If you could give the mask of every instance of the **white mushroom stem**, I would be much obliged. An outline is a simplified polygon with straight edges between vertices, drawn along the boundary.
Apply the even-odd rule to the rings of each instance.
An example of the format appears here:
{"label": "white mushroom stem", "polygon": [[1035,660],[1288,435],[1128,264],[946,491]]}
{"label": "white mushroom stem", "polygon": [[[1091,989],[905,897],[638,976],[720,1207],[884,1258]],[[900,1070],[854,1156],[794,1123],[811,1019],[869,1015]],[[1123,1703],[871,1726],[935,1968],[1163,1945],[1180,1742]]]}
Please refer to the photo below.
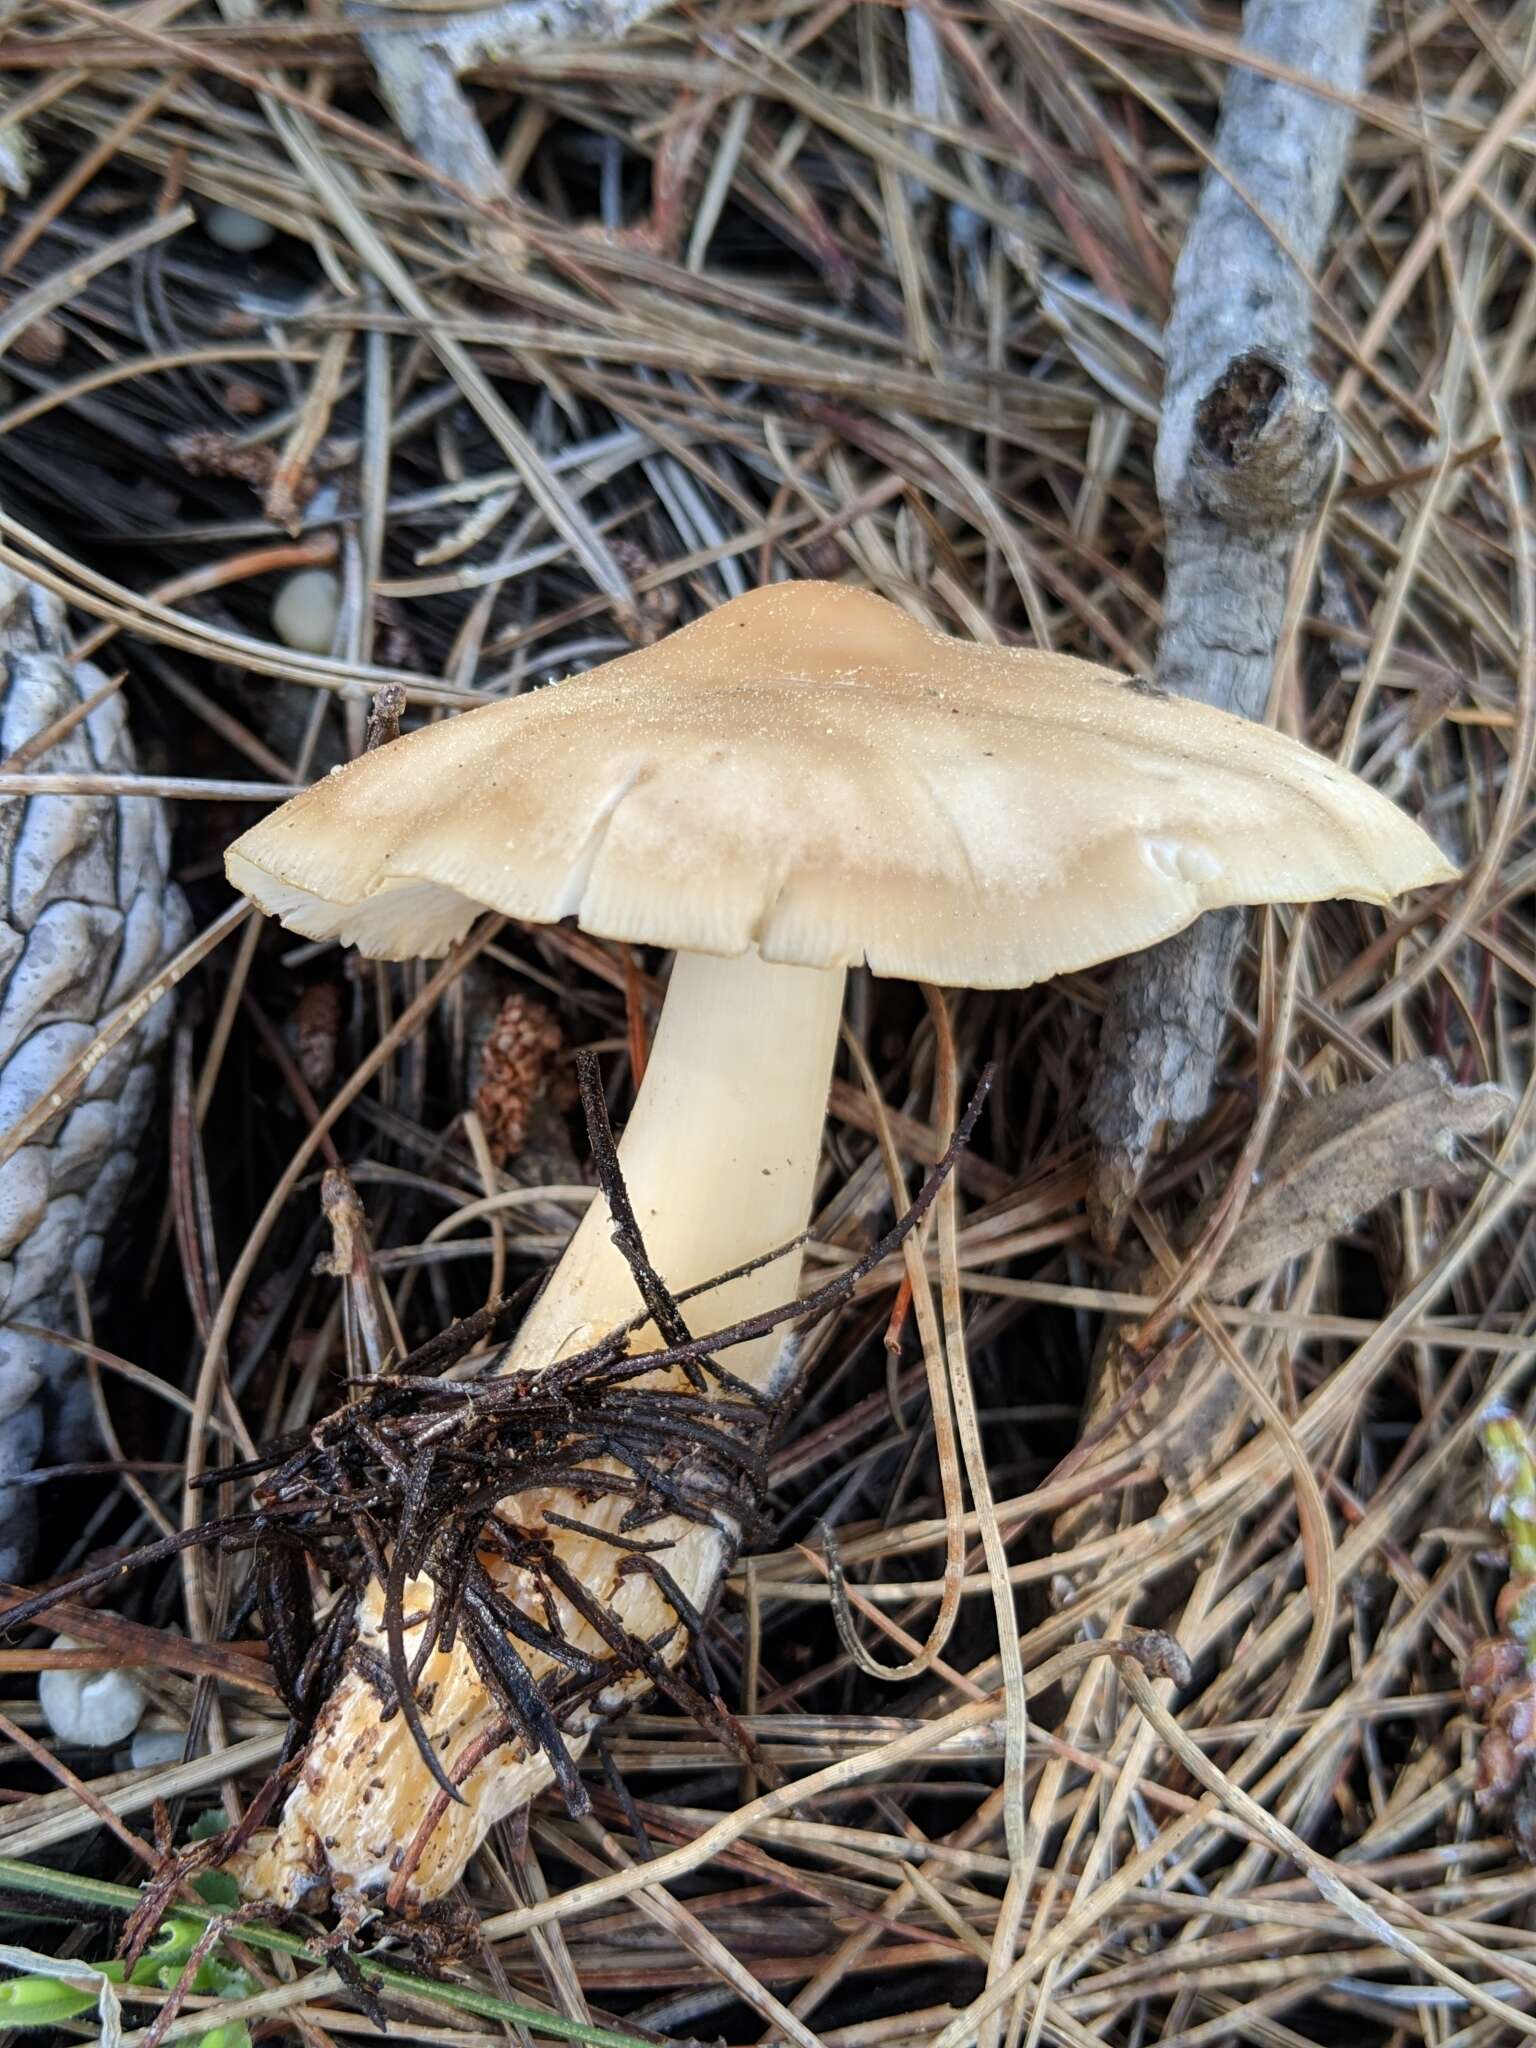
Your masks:
{"label": "white mushroom stem", "polygon": [[[670,1288],[679,1291],[732,1269],[803,1232],[809,1216],[845,980],[844,971],[770,965],[754,954],[731,959],[689,953],[678,957],[641,1089],[618,1150],[621,1170],[652,1264]],[[613,1245],[606,1203],[594,1202],[512,1348],[507,1367],[536,1367],[583,1348],[637,1311],[637,1293],[627,1262]],[[792,1297],[801,1261],[797,1252],[713,1290],[683,1308],[694,1331],[721,1329]],[[726,1354],[731,1371],[767,1388],[782,1341],[777,1333]],[[659,1340],[649,1327],[635,1348],[648,1348]]]}
{"label": "white mushroom stem", "polygon": [[[843,971],[769,965],[754,954],[733,959],[680,954],[639,1096],[619,1146],[620,1169],[653,1266],[676,1293],[710,1280],[799,1235],[810,1213],[845,977]],[[461,1645],[428,1658],[418,1688],[428,1735],[468,1803],[448,1805],[399,1715],[381,1722],[379,1697],[360,1674],[345,1677],[325,1709],[278,1829],[245,1866],[246,1889],[292,1905],[319,1883],[416,1904],[447,1892],[492,1824],[522,1805],[550,1779],[548,1764],[515,1741],[483,1754],[500,1716]],[[607,1203],[594,1201],[504,1362],[504,1368],[537,1369],[581,1349],[636,1314],[641,1302],[628,1264],[612,1243]],[[570,1572],[635,1635],[654,1638],[675,1619],[653,1578],[622,1572],[615,1547],[563,1529],[545,1530]],[[696,1335],[720,1329],[793,1298],[801,1261],[797,1250],[685,1302],[682,1313]],[[694,1608],[707,1607],[735,1532],[670,1517],[648,1526],[646,1537],[671,1539],[661,1559]],[[546,1507],[615,1529],[630,1502],[618,1492],[596,1502],[548,1488],[501,1505],[510,1521],[536,1527]],[[779,1377],[785,1337],[779,1330],[721,1354],[733,1373],[768,1391]],[[385,1651],[382,1593],[374,1586],[360,1616],[360,1642],[376,1654]],[[411,1654],[430,1602],[430,1586],[418,1580],[405,1594],[407,1654]],[[542,1614],[527,1574],[487,1562],[506,1594]],[[558,1619],[572,1642],[599,1654],[604,1646],[586,1621],[562,1601]],[[644,1679],[617,1681],[597,1703],[607,1713],[647,1688]],[[552,1668],[535,1650],[520,1651],[536,1679]],[[676,1662],[688,1646],[679,1628],[663,1653]],[[633,1349],[654,1347],[655,1330],[638,1330]],[[569,1729],[577,1749],[594,1716]]]}

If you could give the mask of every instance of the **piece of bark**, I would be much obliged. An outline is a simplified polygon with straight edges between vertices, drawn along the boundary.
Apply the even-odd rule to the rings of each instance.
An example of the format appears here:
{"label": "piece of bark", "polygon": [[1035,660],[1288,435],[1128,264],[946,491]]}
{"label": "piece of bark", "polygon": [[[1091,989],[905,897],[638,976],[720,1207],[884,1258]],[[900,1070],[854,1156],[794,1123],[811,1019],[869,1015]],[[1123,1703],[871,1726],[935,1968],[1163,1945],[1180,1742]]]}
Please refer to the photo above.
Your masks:
{"label": "piece of bark", "polygon": [[[1165,336],[1165,383],[1156,459],[1157,486],[1166,521],[1164,620],[1158,667],[1163,687],[1248,717],[1261,717],[1267,700],[1295,543],[1327,487],[1340,440],[1326,392],[1309,369],[1311,322],[1307,272],[1313,269],[1334,210],[1354,117],[1349,107],[1238,65],[1227,82],[1213,154],[1175,274],[1172,312]],[[1207,915],[1179,936],[1124,963],[1114,982],[1085,1113],[1097,1147],[1089,1216],[1102,1248],[1113,1249],[1152,1152],[1204,1113],[1213,1084],[1243,922],[1234,909]],[[1248,0],[1241,48],[1350,95],[1360,87],[1372,9],[1366,0]]]}
{"label": "piece of bark", "polygon": [[1511,1097],[1498,1085],[1464,1086],[1453,1083],[1438,1060],[1420,1058],[1363,1083],[1307,1099],[1289,1119],[1244,1210],[1243,1217],[1212,1278],[1209,1291],[1214,1299],[1227,1300],[1276,1271],[1277,1267],[1341,1233],[1390,1196],[1403,1190],[1451,1187],[1466,1177],[1462,1141],[1482,1135],[1508,1112]]}
{"label": "piece of bark", "polygon": [[[1509,1111],[1511,1099],[1500,1087],[1455,1085],[1437,1060],[1421,1059],[1298,1105],[1288,1117],[1206,1292],[1213,1301],[1232,1298],[1347,1230],[1375,1207],[1406,1190],[1451,1187],[1467,1175],[1462,1143],[1487,1131]],[[1132,1449],[1165,1486],[1183,1491],[1230,1456],[1252,1417],[1247,1395],[1209,1341],[1196,1336],[1096,1446],[1093,1462],[1120,1463]],[[1086,1437],[1105,1425],[1148,1361],[1128,1349],[1125,1327],[1117,1324],[1101,1347],[1081,1428]],[[1115,1504],[1089,1499],[1062,1515],[1053,1532],[1056,1548],[1067,1549],[1096,1533]],[[1159,1267],[1150,1262],[1127,1273],[1123,1285],[1155,1297],[1167,1282]]]}

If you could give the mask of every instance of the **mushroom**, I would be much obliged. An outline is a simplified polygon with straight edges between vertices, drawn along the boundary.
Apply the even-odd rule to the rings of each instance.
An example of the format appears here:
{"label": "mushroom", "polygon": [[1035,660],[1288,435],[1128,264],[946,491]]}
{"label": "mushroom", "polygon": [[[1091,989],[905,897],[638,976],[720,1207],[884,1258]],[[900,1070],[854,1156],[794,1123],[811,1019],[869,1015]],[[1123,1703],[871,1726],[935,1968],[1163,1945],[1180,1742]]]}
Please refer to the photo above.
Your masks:
{"label": "mushroom", "polygon": [[[141,1720],[147,1701],[145,1692],[127,1669],[49,1668],[40,1673],[38,1684],[39,1705],[50,1730],[62,1742],[88,1748],[110,1748],[126,1740]],[[63,1652],[83,1647],[74,1637],[58,1635],[50,1647]]]}
{"label": "mushroom", "polygon": [[[1381,902],[1455,872],[1423,831],[1367,785],[1291,739],[1082,661],[1040,651],[974,646],[927,629],[881,598],[844,586],[799,583],[767,587],[603,668],[426,728],[356,760],[258,823],[229,850],[229,880],[294,931],[391,959],[443,953],[483,909],[676,951],[666,1003],[618,1157],[652,1265],[676,1293],[731,1271],[802,1232],[809,1217],[847,967],[974,988],[1014,988],[1153,944],[1218,905],[1355,897]],[[395,1881],[396,1902],[441,1896],[490,1827],[550,1779],[544,1758],[511,1741],[462,1772],[462,1806],[442,1797],[399,1714],[387,1719],[361,1670],[344,1678],[325,1708],[279,1827],[246,1868],[250,1888],[292,1904],[317,1883],[377,1896],[411,1844],[408,1886]],[[545,1367],[635,1316],[637,1288],[602,1200],[594,1202],[500,1365]],[[453,1771],[498,1719],[462,1647],[428,1656],[418,1679],[433,1747]],[[637,1635],[657,1634],[677,1618],[649,1576],[621,1574],[612,1547],[545,1525],[568,1566]],[[800,1257],[792,1252],[689,1300],[691,1329],[712,1332],[794,1297]],[[694,1609],[706,1607],[738,1531],[671,1519],[647,1528]],[[761,1390],[781,1384],[787,1351],[776,1334],[726,1350],[721,1362]],[[613,1685],[570,1730],[572,1742],[645,1684]],[[360,1615],[363,1648],[382,1649],[382,1595],[375,1585]],[[615,1529],[627,1503],[617,1497],[567,1511]],[[405,1603],[419,1630],[432,1588],[419,1583]],[[521,1497],[514,1518],[526,1524],[556,1502]],[[665,1656],[681,1658],[687,1634],[675,1626]]]}

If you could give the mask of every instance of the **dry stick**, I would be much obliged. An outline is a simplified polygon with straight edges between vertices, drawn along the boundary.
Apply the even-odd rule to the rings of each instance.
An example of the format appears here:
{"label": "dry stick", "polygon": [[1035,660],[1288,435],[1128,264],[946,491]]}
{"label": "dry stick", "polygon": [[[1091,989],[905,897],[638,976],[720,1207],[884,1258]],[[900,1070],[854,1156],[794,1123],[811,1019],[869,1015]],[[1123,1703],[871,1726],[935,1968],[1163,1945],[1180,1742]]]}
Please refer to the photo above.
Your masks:
{"label": "dry stick", "polygon": [[[1012,1963],[1027,1901],[1034,1843],[1026,1809],[1027,1697],[1006,1545],[998,1523],[968,1365],[958,1271],[956,1192],[952,1175],[939,1195],[937,1206],[943,1321],[943,1349],[956,1428],[992,1587],[1005,1704],[1004,1833],[1011,1871],[988,1956],[988,1981],[1005,1974]],[[957,1056],[947,1007],[940,990],[923,986],[934,1030],[938,1095],[934,1119],[942,1133],[953,1128],[957,1111]],[[994,2048],[998,2027],[990,2019],[978,2034],[978,2048]]]}
{"label": "dry stick", "polygon": [[[945,1560],[942,1592],[927,1642],[915,1648],[903,1666],[886,1665],[864,1648],[847,1613],[847,1593],[836,1536],[830,1524],[824,1525],[829,1587],[833,1596],[833,1612],[842,1645],[861,1669],[889,1683],[908,1681],[935,1667],[951,1635],[958,1612],[965,1567],[965,1518],[959,1454],[940,1331],[924,1269],[921,1233],[913,1233],[902,1245],[910,1300],[919,1329],[930,1404],[929,1425],[932,1429],[944,1507]],[[844,1027],[843,1037],[865,1088],[897,1214],[907,1207],[905,1176],[896,1149],[888,1112],[867,1056],[855,1035]]]}
{"label": "dry stick", "polygon": [[0,319],[0,356],[4,355],[27,327],[76,297],[93,278],[117,264],[131,259],[193,224],[195,217],[190,207],[184,205],[165,215],[159,216],[96,249],[50,275],[11,304]]}
{"label": "dry stick", "polygon": [[305,347],[257,347],[244,342],[170,351],[110,363],[67,382],[55,384],[0,412],[0,439],[60,406],[69,406],[115,384],[184,367],[199,367],[238,362],[244,364],[287,362],[297,364],[314,360],[315,351]]}
{"label": "dry stick", "polygon": [[[460,73],[478,64],[510,57],[530,45],[558,41],[616,42],[656,11],[662,0],[507,0],[507,4],[444,16],[420,26],[365,27],[360,38],[374,69],[382,97],[411,148],[456,188],[469,191],[484,202],[506,202],[510,197],[505,173],[468,98],[458,82]],[[504,226],[481,232],[491,252],[515,268],[521,256],[515,231]],[[373,10],[354,5],[348,11],[359,21],[378,18]]]}
{"label": "dry stick", "polygon": [[[1293,546],[1335,470],[1341,442],[1326,393],[1309,370],[1310,312],[1307,279],[1235,188],[1250,194],[1308,270],[1314,265],[1335,206],[1354,115],[1347,100],[1312,94],[1239,66],[1228,80],[1215,149],[1220,168],[1207,174],[1175,276],[1173,309],[1165,340],[1166,382],[1156,460],[1158,492],[1167,520],[1166,585],[1158,677],[1169,690],[1256,719],[1265,709],[1286,601]],[[1208,914],[1179,936],[1126,962],[1115,979],[1086,1112],[1098,1149],[1089,1207],[1100,1244],[1113,1248],[1151,1153],[1165,1126],[1186,1127],[1204,1112],[1212,1088],[1242,925],[1241,911]],[[1360,88],[1371,13],[1368,0],[1249,0],[1242,49],[1312,76],[1344,96]]]}
{"label": "dry stick", "polygon": [[201,778],[143,775],[137,773],[37,772],[29,773],[0,773],[0,799],[28,796],[101,796],[168,800],[277,803],[299,793],[304,785]]}

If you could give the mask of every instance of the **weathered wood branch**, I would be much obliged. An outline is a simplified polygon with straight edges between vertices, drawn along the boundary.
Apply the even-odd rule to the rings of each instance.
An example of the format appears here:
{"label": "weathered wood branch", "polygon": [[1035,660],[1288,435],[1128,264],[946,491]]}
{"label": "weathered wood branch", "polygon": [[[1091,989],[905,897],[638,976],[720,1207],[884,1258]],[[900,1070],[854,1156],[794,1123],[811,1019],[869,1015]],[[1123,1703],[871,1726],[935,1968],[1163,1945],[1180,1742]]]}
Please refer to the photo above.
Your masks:
{"label": "weathered wood branch", "polygon": [[[662,0],[504,0],[504,4],[461,14],[383,16],[372,6],[354,5],[353,16],[365,25],[362,36],[382,96],[404,137],[419,156],[454,185],[489,203],[509,198],[503,171],[459,79],[462,73],[538,44],[559,41],[617,41],[661,7]],[[482,235],[491,253],[515,266],[521,255],[511,232]]]}
{"label": "weathered wood branch", "polygon": [[[1268,695],[1296,540],[1324,494],[1337,458],[1339,437],[1326,392],[1310,370],[1309,279],[1334,211],[1354,118],[1349,106],[1237,65],[1226,87],[1214,151],[1176,271],[1172,312],[1165,336],[1165,388],[1156,457],[1157,484],[1166,522],[1166,581],[1158,676],[1166,688],[1246,716],[1261,717]],[[1180,936],[1124,963],[1113,988],[1086,1113],[1098,1150],[1089,1204],[1100,1243],[1113,1247],[1152,1151],[1204,1113],[1216,1071],[1243,924],[1241,912],[1208,914]],[[1360,86],[1372,10],[1368,0],[1248,0],[1242,48],[1350,96]]]}

